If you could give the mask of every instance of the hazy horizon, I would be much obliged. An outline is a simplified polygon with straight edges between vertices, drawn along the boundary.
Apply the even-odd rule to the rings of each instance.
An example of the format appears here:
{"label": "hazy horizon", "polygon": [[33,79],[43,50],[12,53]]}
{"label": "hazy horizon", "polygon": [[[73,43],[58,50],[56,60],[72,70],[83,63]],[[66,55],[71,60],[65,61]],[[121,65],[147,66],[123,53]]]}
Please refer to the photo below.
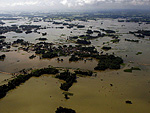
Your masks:
{"label": "hazy horizon", "polygon": [[102,10],[119,9],[135,9],[146,10],[150,10],[150,0],[41,0],[14,0],[16,1],[10,0],[1,0],[0,4],[1,10],[0,9],[1,13],[3,11],[48,11],[77,11],[84,10],[82,11],[90,10],[88,11],[98,10]]}

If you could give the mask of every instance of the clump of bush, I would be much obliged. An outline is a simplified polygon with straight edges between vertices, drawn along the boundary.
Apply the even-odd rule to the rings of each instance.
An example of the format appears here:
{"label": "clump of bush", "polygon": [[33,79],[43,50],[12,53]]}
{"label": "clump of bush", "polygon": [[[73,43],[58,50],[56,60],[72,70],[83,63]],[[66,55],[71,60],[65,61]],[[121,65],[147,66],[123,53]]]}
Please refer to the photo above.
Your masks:
{"label": "clump of bush", "polygon": [[67,108],[60,107],[56,109],[58,110],[55,111],[55,113],[76,113],[75,110],[74,110]]}
{"label": "clump of bush", "polygon": [[79,44],[83,44],[87,45],[91,44],[91,42],[86,40],[80,40],[78,39],[76,43]]}
{"label": "clump of bush", "polygon": [[142,54],[142,52],[137,52],[136,55]]}
{"label": "clump of bush", "polygon": [[132,67],[129,69],[125,69],[124,72],[131,72],[131,74],[133,70],[142,70],[140,68],[136,67]]}
{"label": "clump of bush", "polygon": [[73,84],[73,83],[77,82],[76,78],[77,78],[75,73],[70,73],[69,70],[65,70],[67,71],[61,73],[58,75],[56,75],[56,79],[57,78],[65,81],[65,83],[62,83],[60,87],[60,89],[65,90],[63,91],[68,91],[69,89]]}
{"label": "clump of bush", "polygon": [[107,51],[111,49],[111,47],[109,47],[103,46],[102,49]]}
{"label": "clump of bush", "polygon": [[5,54],[1,55],[0,56],[0,60],[4,60],[6,56]]}
{"label": "clump of bush", "polygon": [[30,57],[28,58],[32,59],[36,57],[35,55],[28,56]]}
{"label": "clump of bush", "polygon": [[86,71],[80,70],[76,70],[75,73],[78,74],[88,76],[92,76],[93,74],[93,72],[91,71]]}
{"label": "clump of bush", "polygon": [[93,68],[96,70],[100,70],[113,69],[120,69],[120,64],[124,63],[123,62],[123,59],[119,57],[115,57],[114,55],[101,55],[96,58],[99,59],[99,61],[97,67]]}

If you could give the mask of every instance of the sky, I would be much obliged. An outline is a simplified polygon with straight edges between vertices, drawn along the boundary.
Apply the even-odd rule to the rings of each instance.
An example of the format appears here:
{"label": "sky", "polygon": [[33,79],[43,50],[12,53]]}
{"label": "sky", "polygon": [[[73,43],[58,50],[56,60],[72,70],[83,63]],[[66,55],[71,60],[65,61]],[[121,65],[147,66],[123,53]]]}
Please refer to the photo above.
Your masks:
{"label": "sky", "polygon": [[104,9],[102,10],[109,9],[150,9],[150,0],[0,0],[0,7],[1,7],[0,11],[65,11],[82,10],[99,10]]}

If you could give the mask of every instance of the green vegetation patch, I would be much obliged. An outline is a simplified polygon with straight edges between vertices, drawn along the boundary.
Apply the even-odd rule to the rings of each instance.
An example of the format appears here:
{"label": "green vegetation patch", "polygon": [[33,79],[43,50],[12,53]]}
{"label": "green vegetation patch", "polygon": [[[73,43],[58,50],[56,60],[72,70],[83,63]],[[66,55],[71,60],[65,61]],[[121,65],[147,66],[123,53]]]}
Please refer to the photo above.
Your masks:
{"label": "green vegetation patch", "polygon": [[136,55],[138,55],[142,54],[142,52],[137,52]]}
{"label": "green vegetation patch", "polygon": [[125,69],[124,72],[132,72],[132,69]]}
{"label": "green vegetation patch", "polygon": [[87,39],[89,37],[85,36],[83,36],[78,38],[82,39]]}
{"label": "green vegetation patch", "polygon": [[110,40],[112,41],[110,42],[117,43],[121,40],[119,39],[114,39],[112,40]]}
{"label": "green vegetation patch", "polygon": [[135,70],[141,70],[141,69],[137,67],[133,67],[130,69]]}
{"label": "green vegetation patch", "polygon": [[120,65],[124,66],[127,64],[123,63]]}
{"label": "green vegetation patch", "polygon": [[64,94],[65,98],[65,99],[69,99],[69,96],[73,96],[73,93],[65,92],[61,93]]}
{"label": "green vegetation patch", "polygon": [[61,34],[61,36],[66,36],[66,34]]}
{"label": "green vegetation patch", "polygon": [[142,70],[140,68],[136,67],[132,67],[129,69],[125,69],[124,72],[128,72],[132,73],[133,70]]}
{"label": "green vegetation patch", "polygon": [[67,92],[63,92],[64,96],[66,93],[66,95],[73,96],[73,93]]}
{"label": "green vegetation patch", "polygon": [[11,38],[17,38],[19,36],[14,36]]}

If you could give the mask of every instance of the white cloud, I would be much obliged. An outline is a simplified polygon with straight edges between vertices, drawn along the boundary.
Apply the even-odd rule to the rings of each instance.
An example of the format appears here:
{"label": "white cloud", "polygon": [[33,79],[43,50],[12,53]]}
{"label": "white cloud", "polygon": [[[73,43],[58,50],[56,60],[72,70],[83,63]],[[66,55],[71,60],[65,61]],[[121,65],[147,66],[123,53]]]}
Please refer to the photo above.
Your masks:
{"label": "white cloud", "polygon": [[67,5],[68,1],[69,0],[62,0],[60,3],[64,5]]}
{"label": "white cloud", "polygon": [[15,9],[15,7],[18,8],[18,7],[23,8],[23,7],[27,9],[28,9],[29,6],[31,10],[32,9],[36,8],[36,9],[40,8],[43,9],[45,8],[50,9],[48,8],[60,9],[72,8],[76,9],[81,8],[85,8],[85,9],[90,7],[93,8],[102,8],[100,7],[106,8],[110,8],[114,7],[115,8],[122,7],[126,8],[127,6],[132,8],[133,5],[133,7],[140,6],[144,8],[146,7],[144,6],[150,7],[150,0],[0,0],[0,6],[1,8],[9,10],[8,7],[11,8],[11,7]]}
{"label": "white cloud", "polygon": [[24,6],[27,5],[25,6],[30,5],[35,5],[39,3],[37,1],[33,2],[34,1],[30,1],[28,2],[18,2],[10,4],[6,4],[12,6]]}
{"label": "white cloud", "polygon": [[69,0],[63,0],[61,1],[60,2],[60,3],[69,7],[73,7],[72,1],[71,3]]}
{"label": "white cloud", "polygon": [[71,4],[71,6],[83,6],[96,4],[101,3],[106,3],[104,4],[109,3],[109,4],[112,3],[112,5],[118,3],[116,4],[126,5],[124,4],[135,5],[148,5],[149,4],[150,6],[150,0],[62,0],[60,3],[66,6],[70,6],[67,4]]}
{"label": "white cloud", "polygon": [[132,0],[130,3],[133,5],[139,5],[150,4],[150,0]]}

